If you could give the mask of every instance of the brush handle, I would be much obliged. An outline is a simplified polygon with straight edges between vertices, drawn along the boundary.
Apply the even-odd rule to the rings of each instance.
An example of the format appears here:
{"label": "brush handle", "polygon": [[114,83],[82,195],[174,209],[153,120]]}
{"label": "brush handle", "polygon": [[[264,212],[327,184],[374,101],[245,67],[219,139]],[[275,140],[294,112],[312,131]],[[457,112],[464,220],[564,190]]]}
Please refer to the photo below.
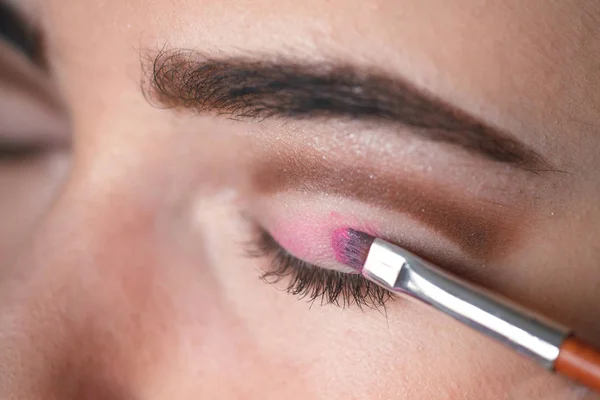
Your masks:
{"label": "brush handle", "polygon": [[506,345],[519,353],[529,357],[547,369],[553,370],[555,361],[560,351],[560,347],[569,336],[570,331],[566,328],[556,324],[516,304],[456,277],[427,261],[397,246],[376,238],[372,244],[362,270],[363,277],[394,293],[421,302]]}
{"label": "brush handle", "polygon": [[555,323],[520,306],[450,274],[429,262],[393,244],[377,238],[372,243],[361,273],[363,277],[394,293],[422,302],[480,332],[505,344],[518,352],[531,358],[544,367],[577,381],[600,392],[600,351],[570,334],[570,330]]}
{"label": "brush handle", "polygon": [[593,389],[600,391],[600,352],[585,342],[570,335],[561,345],[559,354],[554,364],[555,371]]}

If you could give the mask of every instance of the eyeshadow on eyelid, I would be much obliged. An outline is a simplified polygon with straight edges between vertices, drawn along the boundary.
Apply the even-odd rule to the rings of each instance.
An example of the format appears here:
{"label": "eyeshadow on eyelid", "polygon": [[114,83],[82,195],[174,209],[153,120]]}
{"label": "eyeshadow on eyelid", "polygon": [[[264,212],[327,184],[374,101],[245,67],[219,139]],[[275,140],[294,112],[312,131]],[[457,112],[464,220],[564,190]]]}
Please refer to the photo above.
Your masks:
{"label": "eyeshadow on eyelid", "polygon": [[314,214],[310,211],[306,213],[293,213],[270,223],[265,224],[265,228],[276,242],[293,256],[308,262],[321,265],[329,265],[337,259],[336,249],[332,244],[331,239],[340,228],[348,231],[348,227],[375,234],[383,231],[381,226],[375,222],[357,218],[348,214],[341,214],[335,211]]}
{"label": "eyeshadow on eyelid", "polygon": [[273,237],[276,238],[277,242],[288,251],[297,257],[305,259],[310,259],[310,247],[302,239],[310,238],[313,233],[314,235],[314,229],[309,225],[299,223],[295,223],[288,226],[284,226],[280,225],[276,227],[272,233]]}
{"label": "eyeshadow on eyelid", "polygon": [[369,179],[369,173],[365,170],[358,174],[356,167],[332,166],[308,158],[299,162],[292,157],[272,160],[260,165],[253,172],[253,183],[261,193],[268,194],[294,190],[318,193],[334,194],[350,198],[388,210],[408,214],[417,220],[438,232],[459,246],[462,250],[478,259],[489,259],[518,243],[523,229],[517,222],[522,216],[522,212],[513,210],[509,212],[499,211],[494,208],[495,204],[485,204],[474,199],[461,199],[459,194],[421,182],[404,178],[392,172],[385,173],[377,172],[377,180]]}

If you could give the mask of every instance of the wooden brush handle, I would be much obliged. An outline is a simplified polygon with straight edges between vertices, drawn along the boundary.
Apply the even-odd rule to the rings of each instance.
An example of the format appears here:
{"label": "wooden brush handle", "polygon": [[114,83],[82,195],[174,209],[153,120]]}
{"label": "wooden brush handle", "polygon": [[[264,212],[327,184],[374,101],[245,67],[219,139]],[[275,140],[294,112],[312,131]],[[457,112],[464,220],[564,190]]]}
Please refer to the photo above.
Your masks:
{"label": "wooden brush handle", "polygon": [[600,392],[600,352],[588,344],[583,341],[571,336],[565,340],[561,346],[559,355],[554,364],[555,371],[581,383]]}

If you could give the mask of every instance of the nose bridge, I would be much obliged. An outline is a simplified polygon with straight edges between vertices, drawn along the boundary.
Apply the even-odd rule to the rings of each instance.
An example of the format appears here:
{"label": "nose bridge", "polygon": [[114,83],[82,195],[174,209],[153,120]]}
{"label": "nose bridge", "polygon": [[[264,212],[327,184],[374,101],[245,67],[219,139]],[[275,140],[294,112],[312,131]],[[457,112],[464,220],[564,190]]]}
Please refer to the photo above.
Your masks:
{"label": "nose bridge", "polygon": [[146,355],[161,352],[158,342],[150,342],[144,338],[157,337],[147,331],[159,328],[162,316],[169,313],[169,304],[162,303],[160,265],[163,258],[157,245],[156,220],[161,213],[159,200],[146,201],[135,194],[127,179],[143,179],[143,171],[129,170],[126,178],[117,175],[110,177],[98,175],[100,165],[84,170],[76,170],[51,209],[15,262],[4,271],[0,280],[0,342],[4,348],[0,351],[0,393],[22,393],[16,398],[27,398],[26,392],[41,390],[31,399],[46,398],[68,398],[113,399],[135,380],[134,373],[138,373]]}

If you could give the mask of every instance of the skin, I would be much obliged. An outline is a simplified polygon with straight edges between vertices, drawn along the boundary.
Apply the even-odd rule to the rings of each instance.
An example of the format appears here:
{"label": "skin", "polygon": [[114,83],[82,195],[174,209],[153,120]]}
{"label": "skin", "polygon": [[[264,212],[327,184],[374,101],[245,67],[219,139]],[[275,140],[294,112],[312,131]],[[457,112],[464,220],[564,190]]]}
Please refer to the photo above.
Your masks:
{"label": "skin", "polygon": [[[599,238],[600,140],[595,132],[600,123],[600,4],[595,1],[377,1],[245,1],[121,0],[89,1],[27,0],[18,5],[43,26],[51,75],[37,98],[48,104],[47,87],[66,108],[52,107],[55,126],[37,115],[39,135],[59,135],[64,146],[50,146],[42,156],[0,166],[0,212],[12,220],[0,228],[0,392],[7,398],[32,399],[254,399],[428,399],[600,399],[439,314],[404,301],[389,303],[386,313],[331,306],[311,306],[258,280],[259,270],[269,267],[267,257],[247,258],[241,245],[252,238],[255,225],[285,232],[285,242],[300,249],[305,260],[338,269],[330,247],[332,231],[342,226],[365,225],[434,259],[446,260],[458,272],[574,328],[580,335],[600,346]],[[242,121],[151,106],[141,92],[141,56],[166,46],[200,50],[218,56],[243,53],[284,54],[316,61],[325,57],[377,66],[401,76],[527,143],[564,172],[532,174],[470,156],[456,148],[403,136],[384,135],[386,129],[324,121]],[[349,196],[347,191],[321,184],[316,191],[260,183],[255,175],[270,162],[288,162],[291,169],[302,157],[375,171],[374,178],[396,174],[396,179],[449,190],[449,198],[489,221],[490,234],[514,229],[519,240],[478,250],[467,240],[457,244],[409,214],[381,206],[375,198]],[[6,101],[21,101],[2,88]],[[51,159],[64,166],[48,172]],[[49,129],[68,121],[70,129]],[[12,50],[0,48],[1,60]],[[0,134],[16,139],[14,130]],[[314,141],[315,133],[329,133]]]}

